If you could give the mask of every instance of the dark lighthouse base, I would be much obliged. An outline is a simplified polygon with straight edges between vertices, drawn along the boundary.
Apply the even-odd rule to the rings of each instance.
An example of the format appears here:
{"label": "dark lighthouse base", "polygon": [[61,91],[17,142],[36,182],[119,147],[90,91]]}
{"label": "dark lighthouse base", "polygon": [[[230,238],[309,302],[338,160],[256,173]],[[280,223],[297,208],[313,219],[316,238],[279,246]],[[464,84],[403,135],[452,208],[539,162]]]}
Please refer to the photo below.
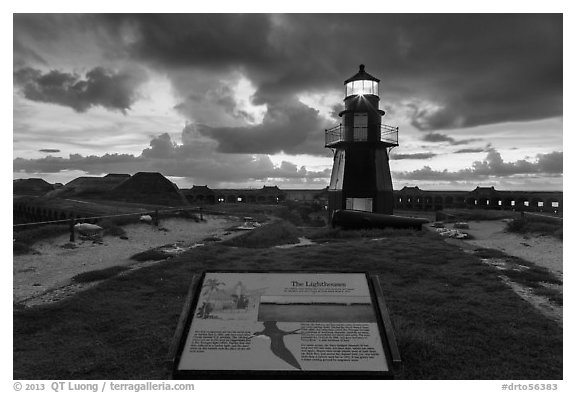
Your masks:
{"label": "dark lighthouse base", "polygon": [[328,206],[330,218],[335,210],[358,210],[368,212],[384,214],[393,214],[394,200],[387,150],[384,146],[374,147],[368,144],[351,144],[336,150],[331,182],[328,192]]}
{"label": "dark lighthouse base", "polygon": [[414,229],[421,230],[423,224],[428,223],[427,219],[414,218],[392,215],[366,212],[349,210],[337,210],[333,213],[332,220],[332,227],[341,227],[345,229],[387,228],[404,229]]}

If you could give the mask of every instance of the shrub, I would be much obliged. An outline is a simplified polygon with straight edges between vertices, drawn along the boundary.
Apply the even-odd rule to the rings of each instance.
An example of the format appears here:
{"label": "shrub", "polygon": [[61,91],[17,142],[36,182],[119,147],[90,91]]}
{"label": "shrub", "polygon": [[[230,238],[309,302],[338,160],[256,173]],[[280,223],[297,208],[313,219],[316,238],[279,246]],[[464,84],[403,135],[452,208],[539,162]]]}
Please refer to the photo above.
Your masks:
{"label": "shrub", "polygon": [[28,245],[24,243],[20,242],[13,242],[13,255],[23,255],[28,254],[35,253],[35,250],[33,249]]}
{"label": "shrub", "polygon": [[199,216],[195,213],[188,210],[181,210],[183,211],[178,211],[170,213],[166,213],[166,214],[162,216],[167,217],[181,217],[194,220],[195,222],[199,222],[200,220]]}
{"label": "shrub", "polygon": [[263,248],[272,247],[277,245],[298,243],[299,241],[298,237],[301,233],[292,223],[285,221],[278,221],[265,225],[241,235],[233,238],[222,243],[224,245],[247,248]]}
{"label": "shrub", "polygon": [[126,231],[114,221],[109,219],[106,219],[101,221],[97,224],[100,226],[104,229],[103,234],[105,236],[114,236],[118,237],[126,235]]}
{"label": "shrub", "polygon": [[563,229],[561,221],[557,223],[545,221],[539,221],[531,218],[529,219],[515,219],[507,223],[507,231],[516,233],[525,234],[530,233],[553,236],[561,240],[562,240],[563,236]]}
{"label": "shrub", "polygon": [[441,219],[448,222],[459,221],[472,221],[495,220],[499,220],[517,217],[518,213],[510,210],[468,209],[448,209],[441,212],[436,212],[437,216],[446,217]]}
{"label": "shrub", "polygon": [[43,225],[22,230],[12,233],[16,243],[21,243],[26,245],[31,246],[38,241],[61,235],[67,233],[69,229],[68,225]]}

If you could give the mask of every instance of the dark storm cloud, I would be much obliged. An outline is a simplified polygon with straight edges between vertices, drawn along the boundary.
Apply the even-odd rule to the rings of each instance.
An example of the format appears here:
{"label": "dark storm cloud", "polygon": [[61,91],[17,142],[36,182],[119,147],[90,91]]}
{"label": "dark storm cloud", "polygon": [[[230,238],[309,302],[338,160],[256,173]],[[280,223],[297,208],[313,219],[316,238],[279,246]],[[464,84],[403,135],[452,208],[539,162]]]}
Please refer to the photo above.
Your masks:
{"label": "dark storm cloud", "polygon": [[254,122],[255,118],[251,114],[237,108],[237,104],[234,98],[234,93],[230,87],[226,85],[218,85],[203,94],[191,93],[181,102],[174,108],[184,115],[195,119],[200,122],[205,119],[214,121],[214,117],[219,116],[221,121],[223,111],[225,115],[229,115],[233,121],[237,123],[240,121]]}
{"label": "dark storm cloud", "polygon": [[[518,121],[526,121],[562,116],[562,34],[563,22],[561,14],[426,14],[295,14],[283,15],[251,14],[123,15],[64,16],[53,22],[43,16],[27,16],[14,19],[15,34],[24,32],[40,41],[63,39],[62,30],[70,31],[70,26],[101,26],[93,29],[108,53],[147,65],[167,75],[182,98],[202,96],[207,90],[181,82],[194,75],[206,73],[224,77],[235,72],[246,76],[257,88],[252,100],[256,104],[267,104],[277,117],[293,117],[295,97],[304,92],[320,93],[329,90],[342,90],[342,81],[355,73],[359,63],[366,63],[367,71],[381,79],[380,92],[383,108],[392,105],[405,108],[414,126],[421,130],[437,130]],[[314,151],[308,143],[322,137],[296,135],[298,142],[287,141],[283,133],[287,127],[244,127],[246,132],[224,128],[215,116],[212,122],[200,121],[206,125],[203,132],[219,142],[221,151],[234,152],[281,151],[287,142],[290,151]],[[214,89],[221,99],[211,100],[228,112],[234,104],[227,89]],[[307,132],[321,132],[312,128],[322,121],[317,115],[306,123]],[[259,143],[247,144],[246,135],[255,138]]]}
{"label": "dark storm cloud", "polygon": [[101,106],[108,109],[125,112],[136,101],[136,89],[145,81],[145,76],[141,70],[135,70],[116,72],[99,67],[94,68],[87,72],[84,79],[77,74],[63,72],[56,70],[52,70],[46,73],[26,66],[14,72],[14,83],[21,88],[25,97],[30,100],[57,104],[70,107],[78,112],[84,112],[94,106]]}
{"label": "dark storm cloud", "polygon": [[227,69],[238,66],[257,67],[267,66],[279,57],[269,41],[269,37],[273,28],[270,16],[265,14],[145,14],[143,15],[110,15],[104,16],[112,26],[127,25],[136,29],[136,39],[128,45],[128,49],[133,56],[156,63],[162,66],[192,66]]}
{"label": "dark storm cloud", "polygon": [[470,139],[458,140],[444,134],[436,133],[426,133],[422,138],[423,141],[436,143],[439,142],[447,142],[451,145],[458,145],[467,144],[471,142],[477,141],[480,139],[474,138]]}
{"label": "dark storm cloud", "polygon": [[199,131],[202,135],[210,137],[218,142],[218,151],[226,153],[265,153],[272,154],[282,151],[289,154],[300,154],[304,153],[317,154],[324,154],[322,139],[324,135],[322,131],[327,125],[327,121],[319,117],[318,111],[307,106],[297,101],[277,103],[270,105],[262,123],[254,126],[236,127],[212,127],[205,125],[199,125]]}
{"label": "dark storm cloud", "polygon": [[340,89],[342,81],[353,74],[359,62],[367,63],[367,69],[382,79],[381,94],[388,100],[405,100],[412,113],[412,124],[421,130],[430,130],[466,127],[510,121],[523,121],[562,116],[562,14],[426,14],[371,14],[211,15],[192,15],[115,15],[101,16],[113,31],[121,31],[121,26],[129,26],[134,32],[127,48],[128,55],[166,70],[180,69],[184,67],[221,72],[240,70],[256,84],[255,103],[270,103],[306,91],[320,91],[324,89]]}
{"label": "dark storm cloud", "polygon": [[426,152],[428,153],[423,153],[403,154],[393,154],[391,155],[391,159],[397,160],[414,159],[429,159],[434,157],[438,154],[430,152]]}
{"label": "dark storm cloud", "polygon": [[421,169],[408,172],[397,172],[394,177],[398,179],[407,180],[424,180],[447,181],[466,181],[484,179],[492,177],[509,177],[519,175],[527,175],[544,174],[552,176],[557,176],[563,174],[563,166],[562,162],[563,156],[563,152],[554,152],[537,155],[535,162],[531,162],[526,160],[520,160],[513,162],[504,162],[499,152],[492,149],[483,161],[475,161],[470,168],[452,172],[445,170],[441,171],[435,170],[428,166],[425,166]]}
{"label": "dark storm cloud", "polygon": [[57,153],[61,151],[58,149],[40,149],[39,152],[48,153]]}

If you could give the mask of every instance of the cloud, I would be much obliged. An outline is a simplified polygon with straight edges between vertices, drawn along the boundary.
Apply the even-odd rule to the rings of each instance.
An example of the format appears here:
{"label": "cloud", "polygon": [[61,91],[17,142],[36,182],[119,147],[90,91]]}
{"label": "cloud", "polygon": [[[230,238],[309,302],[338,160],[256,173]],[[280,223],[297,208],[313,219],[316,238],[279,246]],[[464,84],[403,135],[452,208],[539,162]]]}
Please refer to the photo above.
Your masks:
{"label": "cloud", "polygon": [[201,136],[193,125],[187,125],[182,132],[182,144],[175,143],[167,133],[153,137],[148,148],[144,149],[140,155],[124,154],[112,154],[83,156],[79,154],[71,154],[68,158],[49,156],[37,159],[17,158],[13,160],[13,168],[15,172],[38,173],[57,173],[63,171],[79,170],[94,175],[113,172],[132,173],[140,171],[158,171],[167,176],[191,178],[196,184],[209,184],[214,187],[222,183],[242,183],[254,181],[273,181],[277,183],[287,182],[318,185],[319,181],[324,186],[330,175],[330,169],[319,171],[313,171],[284,160],[278,167],[273,163],[268,155],[258,155],[214,153],[215,142]]}
{"label": "cloud", "polygon": [[57,153],[61,151],[58,149],[41,149],[37,151],[40,151],[38,152],[51,153]]}
{"label": "cloud", "polygon": [[[190,73],[209,71],[214,74],[226,75],[239,71],[257,86],[254,103],[265,103],[295,96],[299,93],[340,89],[342,81],[354,73],[359,62],[365,63],[369,72],[382,79],[381,92],[389,101],[406,102],[412,113],[412,124],[422,130],[437,130],[562,116],[563,51],[562,14],[401,14],[288,14],[282,15],[254,14],[124,15],[94,15],[110,32],[119,36],[114,42],[124,44],[124,56],[173,75],[187,69]],[[15,18],[15,30],[30,28],[30,22],[21,26]],[[344,47],[347,55],[344,59],[341,55]],[[109,45],[111,40],[101,40]]]}
{"label": "cloud", "polygon": [[14,83],[21,88],[24,95],[29,100],[41,102],[52,103],[69,107],[78,112],[84,112],[94,106],[100,106],[112,110],[118,110],[125,113],[136,100],[136,90],[146,79],[145,75],[142,70],[136,68],[117,72],[98,67],[87,72],[84,79],[77,74],[62,72],[55,69],[45,73],[35,68],[23,67],[14,72]]}
{"label": "cloud", "polygon": [[484,148],[479,147],[481,148],[472,148],[460,149],[454,152],[456,154],[471,153],[475,153],[484,152],[487,150]]}
{"label": "cloud", "polygon": [[18,39],[14,39],[13,44],[13,62],[15,67],[21,67],[27,64],[33,63],[37,64],[46,65],[47,63],[45,59],[43,58],[36,52],[25,45]]}
{"label": "cloud", "polygon": [[468,143],[480,140],[481,139],[474,138],[461,140],[457,140],[451,137],[444,134],[436,133],[426,133],[422,138],[423,141],[431,142],[435,143],[440,142],[447,142],[451,145],[457,145],[468,144]]}
{"label": "cloud", "polygon": [[438,155],[435,153],[429,152],[424,153],[403,154],[392,154],[391,158],[395,160],[416,159],[429,159],[434,157]]}
{"label": "cloud", "polygon": [[[81,167],[92,173],[107,172],[115,159],[126,171],[159,170],[177,176],[206,179],[208,183],[291,175],[298,179],[321,178],[323,173],[306,171],[286,165],[274,166],[266,155],[277,152],[322,155],[330,154],[323,146],[323,129],[338,122],[336,115],[329,121],[320,115],[313,103],[302,104],[297,97],[342,93],[344,80],[355,73],[360,62],[366,64],[367,71],[380,79],[381,108],[390,114],[407,117],[407,121],[419,130],[439,132],[426,133],[429,142],[443,142],[456,147],[477,140],[480,125],[536,120],[562,116],[563,72],[563,18],[561,14],[487,14],[483,15],[441,14],[286,14],[92,15],[31,15],[14,15],[15,57],[15,85],[28,100],[58,104],[81,112],[97,106],[125,113],[138,99],[138,86],[144,79],[137,70],[143,68],[170,81],[178,104],[176,109],[193,124],[194,131],[183,132],[183,144],[177,144],[168,136],[156,137],[140,155],[118,156],[103,154],[14,161],[22,168],[46,168]],[[479,165],[477,170],[533,170],[533,160],[511,167],[493,157],[486,166]],[[234,87],[240,79],[246,79],[253,88],[242,107]],[[559,162],[554,157],[542,156],[540,166],[557,174]],[[469,127],[470,137],[451,138],[443,130]],[[250,109],[250,105],[265,108],[263,118]],[[138,127],[148,135],[150,129],[162,129],[155,125]],[[543,131],[521,130],[540,137]],[[419,156],[406,154],[397,159],[414,159]]]}
{"label": "cloud", "polygon": [[[176,15],[158,14],[72,15],[15,15],[14,34],[18,38],[16,50],[24,62],[54,61],[54,49],[61,55],[68,46],[93,61],[86,53],[99,53],[104,64],[118,63],[135,67],[146,67],[169,78],[180,101],[178,108],[190,121],[203,125],[202,134],[217,141],[219,152],[236,153],[292,152],[324,155],[322,136],[326,121],[311,109],[296,103],[299,94],[341,91],[343,80],[355,73],[359,62],[366,63],[368,71],[381,79],[382,106],[404,106],[414,127],[423,130],[435,130],[562,116],[562,14],[505,14],[501,15],[419,14],[188,14]],[[28,66],[18,69],[13,77],[27,99],[67,106],[80,112],[96,106],[126,112],[137,98],[136,89],[143,78],[131,70],[116,73],[100,67],[94,68],[84,77],[65,71],[44,72]],[[256,87],[250,103],[269,107],[261,125],[254,125],[254,116],[250,111],[240,108],[230,85],[240,74]],[[466,144],[469,140],[446,140],[452,144]],[[344,47],[348,56],[342,57]]]}
{"label": "cloud", "polygon": [[269,105],[262,123],[258,125],[238,127],[213,127],[203,124],[198,126],[198,130],[203,135],[218,141],[218,151],[225,153],[260,153],[272,154],[282,152],[289,154],[309,154],[324,155],[328,154],[323,142],[325,128],[329,125],[328,121],[319,116],[319,112],[295,100],[276,102]]}
{"label": "cloud", "polygon": [[563,173],[563,153],[557,151],[549,153],[536,155],[535,161],[522,160],[518,160],[514,162],[504,162],[500,153],[493,149],[487,154],[484,160],[473,162],[470,168],[466,168],[458,171],[451,172],[447,170],[437,171],[428,166],[413,171],[397,172],[393,176],[398,179],[417,181],[426,181],[430,180],[439,181],[469,181],[500,177],[504,178],[525,175],[543,175],[558,176]]}
{"label": "cloud", "polygon": [[454,154],[475,153],[485,152],[489,152],[494,149],[491,143],[487,143],[485,147],[471,148],[467,148],[461,149],[454,151]]}

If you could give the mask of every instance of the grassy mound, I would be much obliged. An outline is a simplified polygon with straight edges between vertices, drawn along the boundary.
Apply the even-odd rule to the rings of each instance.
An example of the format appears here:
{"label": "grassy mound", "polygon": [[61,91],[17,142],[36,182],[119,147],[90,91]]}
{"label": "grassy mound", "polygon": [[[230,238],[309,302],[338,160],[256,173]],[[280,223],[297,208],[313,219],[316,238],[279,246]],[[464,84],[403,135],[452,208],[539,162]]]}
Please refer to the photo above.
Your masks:
{"label": "grassy mound", "polygon": [[301,232],[291,223],[284,221],[277,221],[252,230],[239,236],[233,238],[222,243],[228,246],[247,248],[266,248],[284,244],[293,244],[299,242],[298,237],[301,236]]}

